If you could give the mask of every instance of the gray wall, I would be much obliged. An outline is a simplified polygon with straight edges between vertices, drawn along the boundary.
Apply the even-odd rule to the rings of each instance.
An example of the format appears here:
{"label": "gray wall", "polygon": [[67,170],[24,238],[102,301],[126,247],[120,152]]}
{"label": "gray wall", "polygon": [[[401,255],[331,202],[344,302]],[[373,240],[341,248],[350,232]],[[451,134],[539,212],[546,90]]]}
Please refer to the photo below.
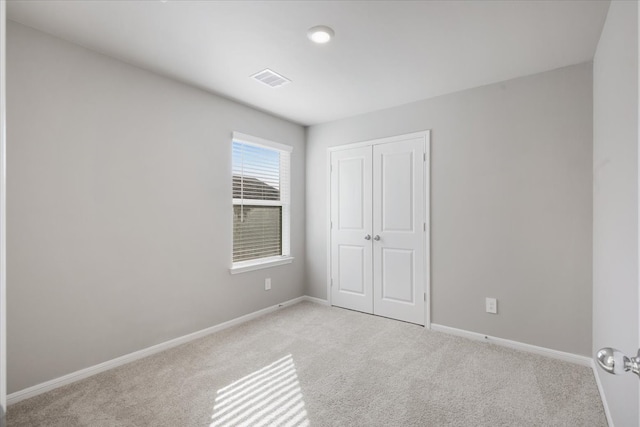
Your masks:
{"label": "gray wall", "polygon": [[[302,127],[134,67],[15,23],[9,23],[8,34],[8,247],[8,348],[9,392],[13,392],[110,359],[294,298],[304,294],[304,187],[305,131]],[[231,134],[234,130],[292,145],[292,253],[296,258],[293,264],[231,276],[232,215],[231,194]],[[264,277],[272,277],[272,291],[264,292]]]}
{"label": "gray wall", "polygon": [[[478,88],[335,122],[309,127],[307,134],[307,294],[326,299],[326,149],[331,146],[428,129],[432,130],[431,191],[431,304],[434,323],[583,355],[591,354],[592,138],[592,64],[582,64],[532,76]],[[484,297],[498,298],[499,315],[485,314]]]}
{"label": "gray wall", "polygon": [[[594,96],[593,217],[593,354],[601,347],[616,347],[630,355],[635,355],[639,347],[638,242],[638,13],[637,2],[612,2],[594,60]],[[620,376],[609,375],[598,369],[597,373],[602,383],[615,426],[639,426],[638,378],[631,374]]]}

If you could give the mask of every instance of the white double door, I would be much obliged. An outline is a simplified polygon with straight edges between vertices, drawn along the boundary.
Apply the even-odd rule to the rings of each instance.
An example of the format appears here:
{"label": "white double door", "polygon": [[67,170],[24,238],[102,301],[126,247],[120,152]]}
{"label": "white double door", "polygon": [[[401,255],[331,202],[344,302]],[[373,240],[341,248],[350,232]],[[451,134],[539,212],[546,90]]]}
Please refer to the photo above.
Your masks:
{"label": "white double door", "polygon": [[382,143],[331,152],[331,301],[333,305],[414,323],[424,325],[426,297],[425,291],[427,234],[426,196],[427,132],[404,137],[388,138]]}

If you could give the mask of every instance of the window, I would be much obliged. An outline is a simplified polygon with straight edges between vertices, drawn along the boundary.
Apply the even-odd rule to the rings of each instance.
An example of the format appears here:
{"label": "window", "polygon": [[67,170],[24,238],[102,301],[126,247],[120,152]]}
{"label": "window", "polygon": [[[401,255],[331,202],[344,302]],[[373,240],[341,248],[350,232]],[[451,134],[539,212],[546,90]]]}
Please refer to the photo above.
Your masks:
{"label": "window", "polygon": [[290,226],[290,154],[293,147],[234,132],[232,144],[233,243],[233,260],[232,273],[256,269],[284,263],[291,262],[289,230]]}

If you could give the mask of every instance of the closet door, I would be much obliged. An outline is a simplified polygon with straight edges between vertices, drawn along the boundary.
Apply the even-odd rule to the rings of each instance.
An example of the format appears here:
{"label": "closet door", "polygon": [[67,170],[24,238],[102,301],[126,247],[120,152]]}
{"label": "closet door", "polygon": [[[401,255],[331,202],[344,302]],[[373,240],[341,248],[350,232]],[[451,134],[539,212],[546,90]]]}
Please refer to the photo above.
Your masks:
{"label": "closet door", "polygon": [[374,314],[423,325],[425,324],[425,247],[426,229],[424,213],[425,199],[425,159],[425,139],[420,137],[377,145],[373,146],[373,258]]}
{"label": "closet door", "polygon": [[371,146],[332,152],[331,157],[331,295],[333,305],[369,313],[373,313],[372,276],[372,173]]}

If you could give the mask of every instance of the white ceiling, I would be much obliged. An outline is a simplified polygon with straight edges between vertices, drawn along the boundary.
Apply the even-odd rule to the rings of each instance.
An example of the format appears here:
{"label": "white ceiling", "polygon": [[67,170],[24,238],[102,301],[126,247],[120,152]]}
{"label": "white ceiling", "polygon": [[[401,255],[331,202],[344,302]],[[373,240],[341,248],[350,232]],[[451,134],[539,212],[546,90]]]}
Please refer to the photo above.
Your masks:
{"label": "white ceiling", "polygon": [[[171,77],[305,125],[321,123],[491,83],[592,60],[609,5],[608,1],[483,1],[184,1],[14,1],[7,2],[9,18],[136,65]],[[274,89],[248,78],[264,68],[269,68],[292,80],[290,84]],[[307,29],[320,23],[335,29],[335,39],[327,45],[315,45],[306,38]]]}

